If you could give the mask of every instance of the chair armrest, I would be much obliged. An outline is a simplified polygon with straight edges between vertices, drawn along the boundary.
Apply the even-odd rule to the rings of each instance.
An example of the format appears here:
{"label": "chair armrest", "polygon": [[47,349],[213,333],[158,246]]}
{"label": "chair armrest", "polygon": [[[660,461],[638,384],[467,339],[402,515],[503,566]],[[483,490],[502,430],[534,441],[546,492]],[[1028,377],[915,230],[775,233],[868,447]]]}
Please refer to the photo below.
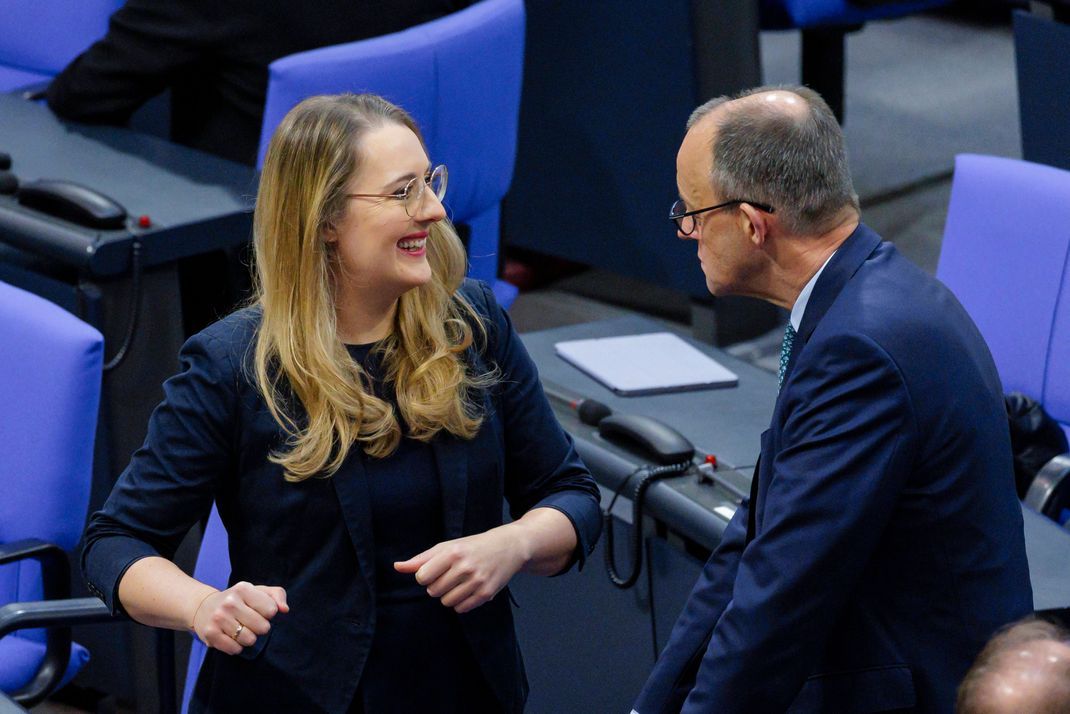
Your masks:
{"label": "chair armrest", "polygon": [[14,631],[32,628],[53,628],[118,621],[126,618],[112,614],[106,604],[96,597],[47,601],[23,602],[10,603],[0,608],[0,638]]}
{"label": "chair armrest", "polygon": [[1030,484],[1029,488],[1023,500],[1024,504],[1039,513],[1053,519],[1058,518],[1060,512],[1070,501],[1070,454],[1061,454],[1054,457],[1039,471]]}
{"label": "chair armrest", "polygon": [[70,568],[66,553],[56,545],[37,539],[26,539],[0,545],[0,566],[26,559],[38,560],[41,568],[43,594],[44,600],[56,600],[70,597]]}
{"label": "chair armrest", "polygon": [[16,630],[31,628],[48,628],[45,657],[31,681],[11,695],[15,702],[26,707],[30,707],[42,701],[57,688],[65,673],[70,656],[71,642],[70,626],[119,620],[102,601],[96,598],[70,599],[11,603],[0,608],[0,638]]}

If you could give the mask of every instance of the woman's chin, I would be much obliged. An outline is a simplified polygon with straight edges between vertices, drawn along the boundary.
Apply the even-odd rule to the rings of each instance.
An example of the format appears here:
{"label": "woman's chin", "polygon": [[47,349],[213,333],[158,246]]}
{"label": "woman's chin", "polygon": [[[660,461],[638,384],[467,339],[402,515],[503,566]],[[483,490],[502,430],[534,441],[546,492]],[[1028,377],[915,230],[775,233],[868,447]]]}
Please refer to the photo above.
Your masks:
{"label": "woman's chin", "polygon": [[424,263],[421,270],[418,266],[410,266],[405,270],[401,276],[401,283],[405,291],[422,286],[430,282],[433,276],[429,265]]}

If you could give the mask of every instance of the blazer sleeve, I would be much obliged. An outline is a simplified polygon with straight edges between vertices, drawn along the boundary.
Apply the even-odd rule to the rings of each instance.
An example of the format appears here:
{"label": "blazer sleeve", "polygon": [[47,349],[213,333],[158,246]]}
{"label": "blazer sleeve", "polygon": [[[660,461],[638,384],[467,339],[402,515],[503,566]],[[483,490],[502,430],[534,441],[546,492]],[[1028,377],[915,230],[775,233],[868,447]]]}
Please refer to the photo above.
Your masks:
{"label": "blazer sleeve", "polygon": [[581,568],[597,542],[602,526],[599,491],[589,471],[579,457],[572,439],[559,424],[543,391],[535,365],[515,330],[507,313],[497,303],[486,283],[478,283],[486,311],[489,348],[500,371],[499,391],[504,433],[505,494],[514,520],[533,508],[547,507],[556,509],[568,517],[576,531],[577,545],[573,560],[562,572],[577,561]]}
{"label": "blazer sleeve", "polygon": [[164,401],[152,412],[144,445],[136,451],[101,510],[90,516],[81,561],[90,591],[105,601],[113,613],[123,612],[118,599],[118,585],[129,566],[143,557],[159,555],[170,559],[192,525],[208,515],[217,483],[233,470],[234,438],[237,409],[236,374],[221,342],[202,333],[191,338],[180,351],[181,372],[164,382]]}
{"label": "blazer sleeve", "polygon": [[917,438],[916,420],[904,379],[891,357],[870,338],[858,335],[841,335],[823,342],[812,358],[798,364],[785,395],[786,418],[764,498],[758,535],[742,551],[730,601],[717,621],[694,685],[681,711],[689,714],[713,711],[784,711],[791,704],[825,645],[830,629],[874,550],[910,472]]}
{"label": "blazer sleeve", "polygon": [[68,119],[88,123],[123,124],[143,103],[166,89],[182,74],[189,73],[204,56],[206,39],[215,35],[217,23],[202,15],[203,2],[161,2],[154,0],[130,0],[112,15],[106,35],[70,63],[52,82],[47,91],[47,102],[55,113]]}
{"label": "blazer sleeve", "polygon": [[713,626],[729,603],[746,537],[749,507],[748,499],[744,499],[726,528],[720,541],[708,560],[691,592],[647,681],[634,706],[634,711],[643,713],[679,710],[687,691],[683,684],[689,670],[693,672],[693,658],[704,654],[702,647]]}

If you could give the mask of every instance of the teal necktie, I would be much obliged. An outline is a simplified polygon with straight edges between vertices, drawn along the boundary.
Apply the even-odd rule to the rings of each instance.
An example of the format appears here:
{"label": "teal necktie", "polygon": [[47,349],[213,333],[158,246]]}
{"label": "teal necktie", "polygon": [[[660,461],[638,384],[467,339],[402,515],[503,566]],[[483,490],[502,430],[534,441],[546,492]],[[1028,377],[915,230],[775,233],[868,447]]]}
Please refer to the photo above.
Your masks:
{"label": "teal necktie", "polygon": [[785,374],[789,361],[796,332],[790,322],[789,322],[785,330],[781,348],[778,377],[778,388],[782,387]]}

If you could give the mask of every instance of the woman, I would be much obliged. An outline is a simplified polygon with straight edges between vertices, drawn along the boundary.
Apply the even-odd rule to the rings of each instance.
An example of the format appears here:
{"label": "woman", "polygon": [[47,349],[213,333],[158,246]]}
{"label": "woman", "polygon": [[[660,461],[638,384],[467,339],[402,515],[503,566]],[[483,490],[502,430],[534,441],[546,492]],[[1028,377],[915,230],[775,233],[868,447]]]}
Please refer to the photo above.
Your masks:
{"label": "woman", "polygon": [[[520,569],[551,576],[584,559],[599,535],[597,489],[543,396],[534,365],[486,285],[464,280],[465,253],[440,204],[447,178],[445,167],[431,167],[416,125],[405,112],[373,94],[312,97],[294,108],[278,127],[267,152],[253,221],[258,289],[256,301],[190,339],[181,352],[182,371],[164,385],[165,399],[150,421],[147,439],[88,528],[82,563],[91,587],[113,608],[151,626],[191,630],[211,648],[200,673],[190,711],[462,712],[522,710],[527,688],[504,586]],[[205,517],[214,499],[228,531],[233,585],[220,592],[187,576],[168,560],[190,526]],[[502,526],[503,497],[515,520]]]}

